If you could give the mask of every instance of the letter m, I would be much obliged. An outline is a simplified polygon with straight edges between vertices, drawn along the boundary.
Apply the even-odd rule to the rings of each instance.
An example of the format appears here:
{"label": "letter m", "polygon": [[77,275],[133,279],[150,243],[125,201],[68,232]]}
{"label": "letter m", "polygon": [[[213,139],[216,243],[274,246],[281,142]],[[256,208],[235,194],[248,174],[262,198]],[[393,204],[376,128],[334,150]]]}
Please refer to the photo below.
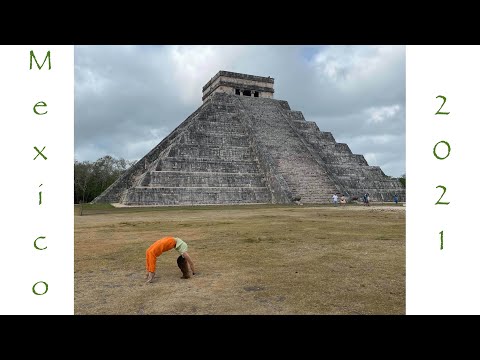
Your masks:
{"label": "letter m", "polygon": [[42,68],[47,60],[48,58],[48,70],[52,69],[51,68],[50,50],[48,51],[42,64],[42,65],[39,64],[34,54],[33,50],[31,50],[30,53],[30,71],[32,68],[32,59],[36,61],[35,62],[39,70]]}

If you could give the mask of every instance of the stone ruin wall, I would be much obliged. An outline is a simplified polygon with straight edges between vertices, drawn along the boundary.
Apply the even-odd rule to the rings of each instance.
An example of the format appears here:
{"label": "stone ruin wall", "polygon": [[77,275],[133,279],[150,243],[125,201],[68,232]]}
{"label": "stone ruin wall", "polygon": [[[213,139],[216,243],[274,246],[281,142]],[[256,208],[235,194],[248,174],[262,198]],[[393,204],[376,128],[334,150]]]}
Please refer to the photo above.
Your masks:
{"label": "stone ruin wall", "polygon": [[266,98],[273,98],[274,88],[273,89],[274,79],[272,78],[268,78],[222,71],[220,71],[202,88],[203,94],[202,98],[205,103],[213,94],[218,92],[235,95],[235,89],[258,91],[259,93],[259,97]]}
{"label": "stone ruin wall", "polygon": [[[211,93],[208,96],[204,101],[207,101],[213,94],[218,93],[224,93],[226,94],[240,96],[235,94],[235,88],[234,88],[230,86],[220,86],[217,88]],[[259,91],[259,97],[262,98],[273,98],[273,94],[269,92],[263,91],[256,89],[252,89],[258,91]],[[251,96],[252,98],[253,96],[253,92]]]}

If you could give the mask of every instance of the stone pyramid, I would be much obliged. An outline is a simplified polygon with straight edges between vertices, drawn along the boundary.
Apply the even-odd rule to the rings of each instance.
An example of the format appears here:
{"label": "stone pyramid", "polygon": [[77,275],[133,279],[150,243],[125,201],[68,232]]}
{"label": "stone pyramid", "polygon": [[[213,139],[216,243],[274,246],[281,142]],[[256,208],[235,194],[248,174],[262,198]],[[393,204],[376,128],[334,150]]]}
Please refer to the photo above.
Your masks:
{"label": "stone pyramid", "polygon": [[291,110],[287,101],[273,99],[274,78],[219,71],[203,88],[203,104],[147,154],[93,201],[139,206],[224,204],[279,203],[287,204],[299,199],[303,203],[329,203],[334,193],[341,193],[351,198],[368,192],[372,201],[392,201],[394,194],[398,194],[401,202],[405,200],[405,190],[399,181],[386,176],[378,166],[369,166],[362,155],[353,154],[347,144],[337,143],[330,132],[320,131],[316,123],[306,120],[301,112]]}

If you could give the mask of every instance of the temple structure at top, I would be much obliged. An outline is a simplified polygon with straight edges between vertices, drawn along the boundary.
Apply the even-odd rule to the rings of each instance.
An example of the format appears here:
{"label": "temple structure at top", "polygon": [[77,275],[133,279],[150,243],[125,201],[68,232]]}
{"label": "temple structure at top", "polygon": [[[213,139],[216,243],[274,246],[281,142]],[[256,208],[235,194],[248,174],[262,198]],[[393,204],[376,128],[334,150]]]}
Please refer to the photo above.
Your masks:
{"label": "temple structure at top", "polygon": [[270,77],[266,77],[250,75],[225,71],[219,71],[214,77],[209,80],[203,88],[203,94],[202,99],[204,103],[215,93],[223,93],[232,95],[267,98],[273,98],[274,88],[273,90],[274,79]]}

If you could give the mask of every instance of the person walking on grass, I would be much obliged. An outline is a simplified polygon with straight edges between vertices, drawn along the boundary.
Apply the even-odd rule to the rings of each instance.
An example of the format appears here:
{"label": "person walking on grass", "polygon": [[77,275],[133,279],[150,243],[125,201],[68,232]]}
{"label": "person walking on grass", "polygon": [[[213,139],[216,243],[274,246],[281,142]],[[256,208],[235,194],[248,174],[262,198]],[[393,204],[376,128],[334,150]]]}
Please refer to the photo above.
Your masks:
{"label": "person walking on grass", "polygon": [[396,193],[394,196],[394,201],[397,206],[398,203],[398,196]]}
{"label": "person walking on grass", "polygon": [[180,253],[180,257],[185,260],[181,260],[177,259],[177,264],[182,271],[182,278],[189,278],[189,267],[191,270],[193,275],[195,275],[195,270],[193,261],[187,252],[188,246],[182,239],[170,236],[168,236],[158,240],[149,247],[146,251],[146,277],[147,283],[151,283],[155,275],[157,257],[161,255],[161,254],[174,248]]}

